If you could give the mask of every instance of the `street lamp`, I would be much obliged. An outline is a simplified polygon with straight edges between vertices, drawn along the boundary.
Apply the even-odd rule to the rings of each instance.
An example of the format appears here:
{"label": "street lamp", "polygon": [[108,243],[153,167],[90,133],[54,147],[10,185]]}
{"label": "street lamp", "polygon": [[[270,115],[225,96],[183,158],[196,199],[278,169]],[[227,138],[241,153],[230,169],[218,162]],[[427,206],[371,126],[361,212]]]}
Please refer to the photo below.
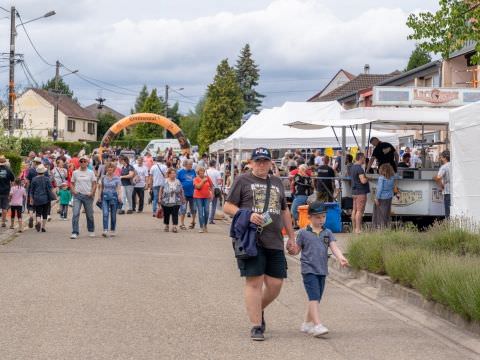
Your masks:
{"label": "street lamp", "polygon": [[[9,94],[8,98],[9,102],[8,113],[8,126],[9,136],[13,136],[14,109],[15,93],[14,71],[15,69],[15,46],[16,28],[21,25],[23,26],[28,23],[55,15],[55,11],[50,11],[43,15],[43,16],[32,19],[25,22],[22,21],[20,15],[16,10],[13,5],[10,10],[10,19],[11,23],[10,32],[10,41],[9,64]],[[18,26],[15,23],[15,19],[17,15],[21,22]],[[9,11],[4,8],[3,7],[2,10]]]}
{"label": "street lamp", "polygon": [[[26,24],[40,19],[50,17],[56,14],[56,12],[54,11],[50,11],[48,12],[42,16],[29,20],[25,22],[21,22],[20,24],[16,25],[16,27],[25,25]],[[18,12],[17,11],[17,16],[19,16]]]}

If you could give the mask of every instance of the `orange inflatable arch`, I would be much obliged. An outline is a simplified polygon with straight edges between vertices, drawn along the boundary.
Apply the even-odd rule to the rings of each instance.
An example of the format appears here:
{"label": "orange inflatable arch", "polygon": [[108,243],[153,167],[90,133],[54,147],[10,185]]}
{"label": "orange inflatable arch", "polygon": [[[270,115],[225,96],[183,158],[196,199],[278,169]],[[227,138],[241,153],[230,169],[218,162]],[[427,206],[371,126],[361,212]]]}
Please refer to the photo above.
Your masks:
{"label": "orange inflatable arch", "polygon": [[190,145],[188,140],[183,133],[180,127],[167,118],[160,115],[149,113],[137,113],[126,117],[120,120],[111,126],[102,139],[99,149],[100,157],[104,150],[110,146],[110,144],[122,130],[130,126],[142,123],[152,123],[161,126],[168,131],[178,140],[183,153],[190,153]]}

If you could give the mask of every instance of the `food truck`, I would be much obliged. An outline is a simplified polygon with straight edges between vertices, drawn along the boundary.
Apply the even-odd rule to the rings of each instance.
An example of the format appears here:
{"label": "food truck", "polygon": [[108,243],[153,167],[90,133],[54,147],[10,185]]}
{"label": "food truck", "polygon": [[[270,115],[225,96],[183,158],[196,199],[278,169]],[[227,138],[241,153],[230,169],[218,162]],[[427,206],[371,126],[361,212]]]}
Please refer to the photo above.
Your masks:
{"label": "food truck", "polygon": [[[407,137],[417,139],[416,145],[421,149],[423,167],[414,169],[400,169],[398,173],[398,187],[400,191],[400,197],[393,199],[392,215],[404,218],[419,218],[428,220],[444,216],[443,195],[433,178],[437,173],[440,165],[436,158],[429,158],[429,149],[436,149],[437,153],[449,148],[449,123],[451,109],[473,103],[480,100],[480,89],[472,88],[426,88],[404,87],[373,87],[372,107],[362,107],[341,111],[339,119],[331,119],[319,117],[315,119],[297,119],[293,118],[284,125],[304,129],[317,129],[327,127],[341,127],[343,155],[344,158],[347,148],[345,138],[348,132],[361,128],[362,135],[361,148],[368,152],[368,145],[371,137],[369,133],[370,129],[395,132],[400,138]],[[342,198],[351,196],[351,180],[343,172],[342,177]],[[375,194],[377,175],[369,175],[370,181],[371,195]],[[370,196],[366,209],[367,215],[372,213],[373,207],[373,196]],[[344,160],[342,158],[342,168],[345,172]],[[438,136],[429,136],[434,133]]]}

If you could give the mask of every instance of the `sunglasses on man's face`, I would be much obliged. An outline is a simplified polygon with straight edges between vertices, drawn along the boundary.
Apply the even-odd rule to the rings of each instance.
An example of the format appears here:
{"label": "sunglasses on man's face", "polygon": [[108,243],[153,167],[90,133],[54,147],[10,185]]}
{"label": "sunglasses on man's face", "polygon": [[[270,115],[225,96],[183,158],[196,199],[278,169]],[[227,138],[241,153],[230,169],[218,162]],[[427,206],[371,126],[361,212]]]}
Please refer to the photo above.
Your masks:
{"label": "sunglasses on man's face", "polygon": [[80,160],[80,163],[86,163],[88,161],[84,160]]}

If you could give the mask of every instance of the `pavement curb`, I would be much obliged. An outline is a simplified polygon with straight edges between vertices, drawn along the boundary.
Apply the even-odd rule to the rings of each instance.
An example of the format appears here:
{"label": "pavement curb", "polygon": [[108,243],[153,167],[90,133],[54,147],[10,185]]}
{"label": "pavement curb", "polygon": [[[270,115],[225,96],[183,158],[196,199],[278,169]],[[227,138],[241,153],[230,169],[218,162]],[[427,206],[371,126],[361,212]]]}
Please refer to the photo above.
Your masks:
{"label": "pavement curb", "polygon": [[347,284],[345,280],[352,279],[358,280],[379,290],[379,294],[385,296],[390,296],[399,299],[408,304],[412,305],[433,315],[435,315],[451,323],[461,329],[475,334],[480,335],[480,322],[474,321],[468,321],[445,306],[439,303],[425,299],[420,293],[413,289],[407,288],[399,284],[395,283],[387,276],[378,275],[362,270],[357,270],[349,268],[342,268],[335,258],[331,257],[329,260],[330,269],[333,270],[330,275],[338,281],[351,288],[356,289]]}

